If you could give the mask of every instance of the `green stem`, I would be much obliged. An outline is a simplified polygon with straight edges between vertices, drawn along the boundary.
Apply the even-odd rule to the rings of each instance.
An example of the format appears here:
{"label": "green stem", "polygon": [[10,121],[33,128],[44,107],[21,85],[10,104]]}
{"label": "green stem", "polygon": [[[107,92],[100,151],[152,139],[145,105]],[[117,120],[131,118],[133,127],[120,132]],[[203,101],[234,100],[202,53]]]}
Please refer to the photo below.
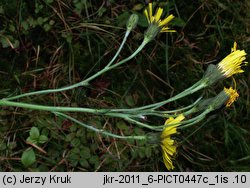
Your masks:
{"label": "green stem", "polygon": [[[180,93],[175,96],[168,99],[164,101],[149,105],[142,107],[144,108],[148,108],[155,109],[159,108],[164,105],[171,102],[175,101],[188,95],[192,94],[197,91],[205,87],[204,86],[199,80],[198,82],[189,88]],[[142,109],[138,109],[136,110],[140,110]]]}
{"label": "green stem", "polygon": [[[178,115],[179,114],[174,115],[172,114],[174,113],[178,113],[176,112],[180,113],[180,112],[184,114],[184,116],[188,115],[194,112],[193,108],[191,107],[193,107],[203,98],[202,97],[198,98],[195,102],[188,106],[174,110],[165,111],[161,111],[149,110],[153,112],[149,113],[151,112],[147,113],[147,110],[144,111],[146,111],[145,113],[141,113],[141,115],[145,115],[145,116],[149,115],[153,115],[163,117],[177,117]],[[170,114],[171,114],[173,115],[169,115]],[[191,110],[188,110],[189,109]],[[187,110],[189,111],[186,111]]]}
{"label": "green stem", "polygon": [[109,67],[111,69],[115,68],[123,64],[136,56],[145,46],[149,41],[145,39],[144,39],[142,43],[141,44],[133,54],[125,59]]}
{"label": "green stem", "polygon": [[35,110],[45,111],[56,112],[79,112],[90,113],[100,115],[105,115],[107,116],[121,118],[128,121],[129,122],[139,125],[139,126],[153,130],[155,130],[155,128],[151,126],[140,122],[133,119],[129,117],[131,115],[120,113],[113,113],[112,110],[106,109],[93,109],[89,108],[71,107],[60,107],[39,105],[23,103],[19,102],[15,102],[6,100],[0,100],[0,106],[11,106],[25,108]]}
{"label": "green stem", "polygon": [[186,121],[185,123],[187,123],[180,126],[179,127],[180,129],[184,129],[191,126],[192,125],[196,124],[201,121],[206,117],[206,115],[212,111],[213,110],[209,108],[209,109],[206,110],[198,116],[194,118],[190,119],[190,121]]}
{"label": "green stem", "polygon": [[11,106],[25,108],[35,110],[47,111],[54,112],[79,112],[90,113],[94,114],[103,115],[120,118],[124,119],[132,123],[149,129],[153,130],[155,129],[151,126],[137,121],[129,117],[130,116],[126,114],[116,113],[112,113],[112,110],[106,109],[93,109],[89,108],[71,107],[63,107],[47,106],[31,104],[23,103],[19,102],[15,102],[6,100],[0,100],[0,106]]}
{"label": "green stem", "polygon": [[91,126],[79,121],[72,117],[62,113],[58,112],[53,112],[57,115],[68,119],[84,127],[97,133],[98,133],[102,134],[106,136],[110,136],[114,138],[123,139],[132,140],[130,139],[137,140],[145,140],[146,138],[146,136],[123,136],[114,134],[109,132],[102,129],[98,129],[92,126]]}
{"label": "green stem", "polygon": [[106,66],[106,67],[90,77],[78,83],[68,86],[56,89],[50,89],[38,91],[27,93],[19,95],[12,97],[5,98],[5,100],[12,100],[16,99],[33,95],[44,94],[59,92],[65,91],[68,90],[81,86],[85,86],[89,85],[89,82],[99,76],[106,72],[115,68],[123,64],[136,56],[145,46],[148,42],[147,40],[143,40],[142,44],[141,44],[135,52],[128,57],[121,61],[116,64],[110,66]]}
{"label": "green stem", "polygon": [[122,111],[126,112],[130,111],[131,112],[145,110],[154,110],[161,107],[162,106],[166,104],[177,100],[193,93],[197,91],[206,87],[208,85],[204,84],[203,80],[200,80],[197,82],[192,86],[180,93],[175,96],[168,99],[167,100],[152,104],[144,106],[131,109],[125,109]]}
{"label": "green stem", "polygon": [[[16,102],[5,100],[1,99],[3,100],[0,100],[0,106],[11,106],[25,108],[29,109],[45,111],[58,112],[81,112],[97,114],[101,115],[102,114],[108,115],[112,115],[112,113],[108,113],[111,111],[107,109],[93,109],[89,108],[71,107],[64,107],[46,106],[42,105],[30,104],[18,102]],[[115,117],[115,114],[114,115]]]}
{"label": "green stem", "polygon": [[152,126],[142,123],[133,119],[129,117],[124,118],[125,120],[131,123],[138,125],[142,127],[147,128],[151,130],[156,130],[156,128]]}
{"label": "green stem", "polygon": [[[127,110],[134,110],[132,109],[112,109],[112,112],[125,112],[138,117],[138,115],[141,116],[139,115],[143,116],[152,115],[163,117],[165,117],[171,116],[169,115],[168,114],[176,113],[182,111],[184,111],[193,107],[203,98],[201,97],[199,98],[192,104],[188,106],[174,110],[159,111],[148,109],[147,111],[147,109],[143,111],[139,111],[138,113],[138,111],[132,112],[131,113]],[[171,115],[172,116],[171,117],[175,116],[175,115]],[[178,116],[177,114],[176,117],[177,116]]]}
{"label": "green stem", "polygon": [[200,121],[204,119],[208,113],[212,111],[214,109],[210,108],[209,108],[207,109],[202,113],[195,117],[185,121],[183,121],[180,123],[171,123],[166,125],[156,126],[155,125],[155,130],[161,130],[166,127],[173,126],[178,124],[182,124],[177,127],[182,128],[184,128],[192,125],[195,124]]}
{"label": "green stem", "polygon": [[129,36],[130,32],[130,30],[126,30],[126,32],[122,42],[118,50],[112,59],[106,66],[107,67],[109,67],[114,61],[120,53],[120,52],[122,49],[126,41],[128,36]]}

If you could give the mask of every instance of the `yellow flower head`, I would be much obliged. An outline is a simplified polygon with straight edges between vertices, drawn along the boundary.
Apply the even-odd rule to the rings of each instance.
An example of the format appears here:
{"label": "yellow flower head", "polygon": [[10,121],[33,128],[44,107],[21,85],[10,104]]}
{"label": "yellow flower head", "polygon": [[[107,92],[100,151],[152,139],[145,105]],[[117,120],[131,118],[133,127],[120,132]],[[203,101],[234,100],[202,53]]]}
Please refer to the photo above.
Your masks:
{"label": "yellow flower head", "polygon": [[[161,136],[161,145],[163,156],[163,160],[165,165],[168,170],[170,170],[174,169],[172,159],[176,153],[176,147],[175,142],[172,138],[171,140],[171,135],[176,134],[177,132],[177,128],[180,124],[180,122],[185,118],[182,114],[175,118],[171,117],[170,118],[166,120],[165,125],[168,125],[170,126],[168,126],[164,128],[162,133]],[[170,125],[168,124],[172,124],[174,125]]]}
{"label": "yellow flower head", "polygon": [[159,29],[160,27],[160,32],[175,32],[175,30],[170,30],[168,26],[167,26],[169,22],[173,20],[174,16],[172,14],[168,16],[162,20],[161,21],[161,17],[163,13],[163,9],[159,7],[156,11],[155,15],[153,15],[153,10],[152,3],[149,3],[148,7],[149,8],[144,10],[144,13],[147,19],[149,24],[153,24],[157,26]]}
{"label": "yellow flower head", "polygon": [[228,88],[230,89],[224,88],[224,92],[229,96],[229,98],[226,103],[226,107],[230,107],[234,101],[236,101],[238,99],[239,95],[236,90],[235,91],[232,87]]}
{"label": "yellow flower head", "polygon": [[227,56],[217,65],[219,69],[225,77],[229,77],[235,74],[244,72],[241,68],[241,67],[244,63],[246,66],[247,62],[243,62],[246,58],[247,53],[243,50],[237,50],[237,44],[238,43],[234,42],[234,45],[232,49],[231,48],[231,53]]}
{"label": "yellow flower head", "polygon": [[175,30],[171,30],[168,26],[168,24],[174,17],[172,14],[168,16],[162,20],[161,19],[163,13],[163,9],[159,7],[159,9],[158,7],[154,16],[153,14],[153,10],[152,3],[149,3],[148,7],[144,12],[149,24],[149,26],[147,30],[144,35],[144,38],[145,42],[148,42],[152,40],[156,37],[159,32],[175,32]]}

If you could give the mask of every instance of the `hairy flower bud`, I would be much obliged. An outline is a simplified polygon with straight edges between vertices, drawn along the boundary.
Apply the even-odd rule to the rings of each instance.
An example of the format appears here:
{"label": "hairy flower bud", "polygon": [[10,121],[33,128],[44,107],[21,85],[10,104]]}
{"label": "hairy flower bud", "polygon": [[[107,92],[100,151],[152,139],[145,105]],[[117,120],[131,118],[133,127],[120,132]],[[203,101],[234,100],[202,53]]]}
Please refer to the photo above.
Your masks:
{"label": "hairy flower bud", "polygon": [[203,111],[209,108],[210,108],[213,110],[219,109],[220,108],[225,105],[227,107],[231,106],[234,101],[236,101],[239,96],[239,95],[236,90],[235,90],[231,87],[229,88],[225,88],[216,96],[212,98],[206,99],[199,102],[195,107],[195,111]]}
{"label": "hairy flower bud", "polygon": [[129,18],[127,22],[127,30],[131,31],[132,30],[137,26],[138,20],[139,18],[137,14],[132,14]]}
{"label": "hairy flower bud", "polygon": [[150,41],[154,39],[160,31],[162,29],[160,28],[156,25],[154,24],[150,24],[144,35],[145,40]]}

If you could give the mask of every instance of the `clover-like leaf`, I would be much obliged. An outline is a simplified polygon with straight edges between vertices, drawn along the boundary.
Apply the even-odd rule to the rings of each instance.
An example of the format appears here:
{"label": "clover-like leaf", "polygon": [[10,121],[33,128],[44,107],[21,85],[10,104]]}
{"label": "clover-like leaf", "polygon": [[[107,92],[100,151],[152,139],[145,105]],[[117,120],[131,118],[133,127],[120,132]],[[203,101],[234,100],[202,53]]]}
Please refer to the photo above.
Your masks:
{"label": "clover-like leaf", "polygon": [[36,160],[35,151],[34,153],[33,149],[27,149],[29,150],[24,151],[21,158],[21,161],[24,166],[27,167],[33,164]]}

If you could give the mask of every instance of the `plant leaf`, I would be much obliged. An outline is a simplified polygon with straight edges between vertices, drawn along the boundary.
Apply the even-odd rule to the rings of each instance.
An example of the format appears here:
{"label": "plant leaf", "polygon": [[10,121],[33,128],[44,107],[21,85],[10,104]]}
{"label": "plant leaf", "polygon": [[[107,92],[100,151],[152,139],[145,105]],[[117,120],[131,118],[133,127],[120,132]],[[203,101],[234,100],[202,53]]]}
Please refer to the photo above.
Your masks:
{"label": "plant leaf", "polygon": [[27,167],[33,164],[36,160],[35,151],[34,153],[33,149],[29,149],[29,150],[24,151],[21,158],[21,161],[24,166]]}
{"label": "plant leaf", "polygon": [[31,139],[37,140],[39,138],[40,134],[39,129],[36,127],[32,127],[30,130],[30,135]]}
{"label": "plant leaf", "polygon": [[48,137],[44,135],[42,135],[39,137],[39,141],[38,142],[42,144],[48,141]]}

